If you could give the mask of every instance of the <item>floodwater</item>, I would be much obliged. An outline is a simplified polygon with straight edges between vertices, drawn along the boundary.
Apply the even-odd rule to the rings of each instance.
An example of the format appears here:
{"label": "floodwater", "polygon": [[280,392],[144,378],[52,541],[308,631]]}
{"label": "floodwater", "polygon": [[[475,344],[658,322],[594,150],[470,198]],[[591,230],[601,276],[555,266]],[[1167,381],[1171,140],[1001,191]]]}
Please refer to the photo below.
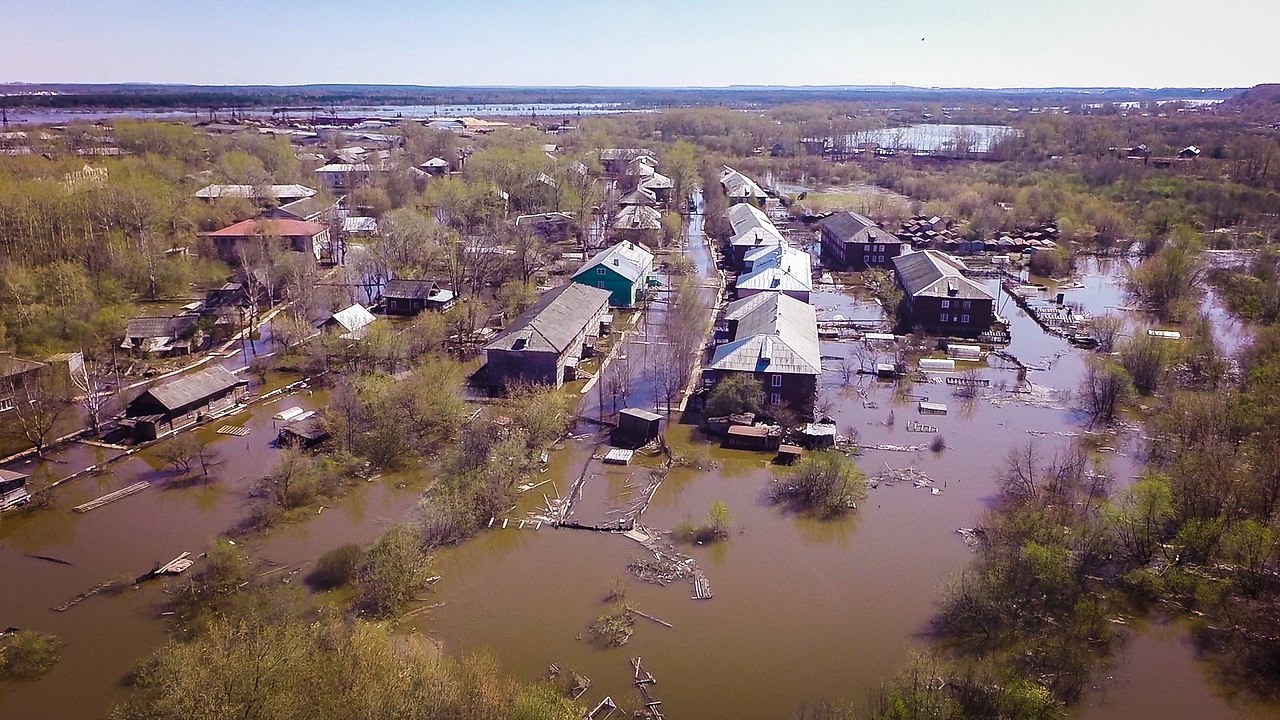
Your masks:
{"label": "floodwater", "polygon": [[1019,134],[1019,130],[1006,126],[970,124],[941,124],[921,124],[855,133],[849,136],[849,141],[854,145],[866,142],[874,142],[891,149],[920,151],[933,153],[955,151],[958,144],[967,144],[971,153],[987,153],[996,142],[1007,136]]}
{"label": "floodwater", "polygon": [[[605,695],[634,705],[629,659],[639,655],[660,683],[653,689],[669,717],[786,717],[801,704],[842,698],[859,701],[895,674],[913,647],[927,645],[934,606],[948,579],[973,559],[956,529],[975,526],[994,500],[994,477],[1006,452],[1033,440],[1049,454],[1089,429],[1066,393],[1078,384],[1084,353],[1042,331],[1011,302],[1001,309],[1013,324],[1012,352],[1033,367],[1027,378],[1040,390],[1031,398],[1004,391],[1017,381],[1015,370],[978,365],[993,387],[968,401],[943,382],[917,383],[905,393],[860,375],[846,383],[830,359],[820,386],[842,433],[856,432],[865,448],[857,463],[871,476],[887,467],[916,469],[932,478],[933,488],[904,483],[874,487],[858,512],[845,520],[822,522],[788,513],[765,500],[776,472],[769,454],[724,450],[707,442],[695,428],[674,423],[665,429],[675,453],[688,461],[670,472],[641,521],[660,531],[703,519],[714,502],[725,501],[732,515],[730,540],[710,546],[681,546],[705,570],[715,597],[697,602],[687,581],[661,588],[629,577],[626,564],[646,552],[624,536],[517,524],[548,495],[563,494],[596,446],[594,437],[566,440],[539,478],[554,481],[524,495],[506,530],[496,528],[437,556],[439,606],[404,623],[440,640],[449,652],[489,651],[511,673],[526,680],[544,677],[551,662],[594,680],[582,701],[593,705]],[[60,490],[56,509],[27,516],[5,515],[0,526],[0,624],[57,633],[67,641],[62,662],[44,680],[0,688],[0,717],[97,718],[123,696],[122,677],[165,638],[163,582],[89,599],[62,614],[49,610],[104,580],[134,577],[187,549],[197,553],[247,515],[247,486],[273,462],[271,415],[290,404],[316,408],[325,398],[302,393],[223,422],[245,423],[248,437],[214,435],[228,460],[212,484],[167,488],[168,470],[150,465],[143,453],[112,465],[104,475],[76,480]],[[1153,626],[1139,633],[1098,680],[1099,694],[1087,696],[1081,717],[1278,717],[1270,707],[1243,705],[1221,695],[1178,631]],[[246,541],[262,570],[310,561],[339,544],[372,541],[389,524],[412,516],[418,492],[384,480],[361,484],[324,513]],[[607,608],[602,599],[613,579],[623,577],[628,605],[671,624],[671,629],[639,617],[630,644],[602,650],[588,642],[588,625]],[[1104,267],[1070,298],[1094,308],[1124,304],[1115,267]],[[825,291],[814,296],[825,317],[876,318],[878,306]],[[1133,476],[1141,465],[1140,439],[1126,435],[1111,441],[1111,470],[1119,480]],[[82,516],[70,507],[141,479],[152,480],[154,487]],[[113,456],[113,450],[75,444],[59,454],[54,476]],[[938,453],[927,449],[935,432],[908,432],[908,420],[935,426],[948,447]],[[853,342],[823,341],[822,355],[833,360],[853,353]],[[946,416],[919,416],[915,405],[923,398],[949,405]],[[709,257],[691,246],[698,267],[710,270]],[[906,451],[871,449],[872,445],[920,446]],[[31,553],[67,560],[70,567],[31,557]]]}
{"label": "floodwater", "polygon": [[[621,103],[521,103],[513,104],[386,105],[374,106],[324,106],[316,118],[322,123],[325,117],[360,117],[369,116],[387,118],[487,117],[596,115],[636,111]],[[95,122],[120,118],[159,120],[192,120],[207,116],[207,112],[197,108],[166,110],[140,108],[119,110],[19,108],[8,110],[10,124],[61,124],[73,122]],[[270,117],[274,114],[268,109],[236,111],[241,115],[255,117]],[[293,117],[311,117],[303,112],[297,112]]]}

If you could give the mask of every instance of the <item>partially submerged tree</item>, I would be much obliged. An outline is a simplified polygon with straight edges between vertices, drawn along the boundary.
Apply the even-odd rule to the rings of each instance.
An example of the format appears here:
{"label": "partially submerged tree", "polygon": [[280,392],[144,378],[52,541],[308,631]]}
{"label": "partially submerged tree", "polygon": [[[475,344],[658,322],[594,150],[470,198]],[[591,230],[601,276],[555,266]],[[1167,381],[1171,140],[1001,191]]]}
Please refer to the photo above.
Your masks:
{"label": "partially submerged tree", "polygon": [[856,466],[852,458],[835,451],[807,453],[785,478],[781,479],[772,490],[774,501],[787,503],[795,508],[828,518],[840,516],[857,507],[857,503],[865,498],[867,493],[866,477]]}

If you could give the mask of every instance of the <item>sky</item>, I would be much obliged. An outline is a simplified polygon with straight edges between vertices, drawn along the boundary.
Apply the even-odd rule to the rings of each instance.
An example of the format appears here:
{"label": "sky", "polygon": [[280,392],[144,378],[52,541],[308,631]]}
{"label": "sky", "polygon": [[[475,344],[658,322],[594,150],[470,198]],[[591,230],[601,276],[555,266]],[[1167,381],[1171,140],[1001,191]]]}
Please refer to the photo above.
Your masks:
{"label": "sky", "polygon": [[388,0],[356,3],[350,0],[4,0],[0,5],[0,82],[128,82],[286,85],[315,83],[556,86],[901,85],[956,87],[1134,86],[1139,87],[1240,87],[1280,80],[1280,50],[1274,40],[1280,8],[1275,0],[732,0],[654,0],[619,2],[612,0]]}

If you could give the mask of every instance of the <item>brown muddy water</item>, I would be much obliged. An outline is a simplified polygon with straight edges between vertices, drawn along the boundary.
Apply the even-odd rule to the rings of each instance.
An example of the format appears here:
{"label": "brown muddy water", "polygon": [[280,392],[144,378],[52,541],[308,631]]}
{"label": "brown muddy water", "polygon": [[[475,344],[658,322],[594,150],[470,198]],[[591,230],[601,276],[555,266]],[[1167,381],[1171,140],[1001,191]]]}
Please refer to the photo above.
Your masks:
{"label": "brown muddy water", "polygon": [[[1078,385],[1084,354],[1045,334],[1010,302],[1002,310],[1014,322],[1012,353],[1038,368],[1027,376],[1040,390],[1032,403],[997,389],[1016,380],[1013,370],[982,368],[994,387],[972,402],[955,397],[950,385],[917,383],[906,400],[889,385],[861,379],[846,385],[833,369],[821,381],[841,431],[856,429],[863,444],[919,445],[926,449],[904,452],[867,449],[858,461],[865,472],[911,467],[930,475],[940,493],[906,483],[872,489],[859,512],[844,521],[819,522],[782,511],[765,501],[775,471],[768,455],[718,449],[686,425],[666,429],[674,448],[691,462],[672,471],[641,520],[662,531],[704,517],[714,501],[723,500],[732,512],[732,536],[722,544],[682,547],[707,572],[715,598],[696,602],[687,581],[660,588],[631,579],[625,565],[645,551],[625,536],[549,528],[495,529],[438,556],[439,587],[430,602],[444,604],[404,624],[441,640],[448,652],[488,651],[510,672],[527,680],[545,676],[549,662],[577,670],[594,681],[582,702],[593,704],[607,694],[624,704],[635,704],[629,657],[640,656],[659,682],[653,692],[670,718],[785,718],[801,704],[843,698],[860,701],[893,675],[913,648],[929,643],[930,618],[946,581],[973,558],[956,529],[975,525],[993,501],[995,473],[1009,449],[1034,439],[1049,453],[1089,430],[1065,393]],[[168,472],[136,456],[62,488],[54,510],[0,519],[0,624],[57,633],[67,641],[62,662],[42,681],[0,687],[0,718],[98,718],[125,693],[120,683],[129,670],[164,639],[162,582],[89,599],[62,614],[49,610],[104,580],[135,576],[185,550],[200,551],[248,514],[247,485],[273,462],[271,415],[292,403],[312,408],[324,398],[303,395],[253,410],[247,438],[218,436],[229,461],[214,484],[176,489],[162,486]],[[1280,712],[1222,696],[1176,626],[1143,628],[1095,683],[1100,691],[1086,698],[1080,717],[1277,718]],[[324,513],[247,542],[264,569],[313,560],[338,544],[372,541],[388,524],[412,516],[418,490],[378,481],[363,484]],[[587,627],[605,608],[603,597],[613,578],[625,578],[627,604],[673,625],[671,629],[638,617],[630,644],[600,650],[587,641]],[[567,440],[539,479],[555,480],[525,495],[513,519],[540,504],[542,491],[565,492],[596,446],[593,439]],[[1095,313],[1125,303],[1110,264],[1067,296]],[[1127,482],[1141,467],[1141,438],[1131,433],[1106,441],[1116,482]],[[155,487],[82,516],[70,507],[143,478]],[[78,468],[115,452],[78,445],[61,452],[67,468]],[[874,306],[825,296],[814,302],[852,318],[875,313]],[[927,449],[933,434],[906,432],[908,419],[936,426],[948,448],[936,453]],[[926,396],[951,408],[947,416],[918,416],[915,402]],[[851,343],[823,342],[822,355],[834,359],[851,352]],[[69,567],[26,556],[47,555],[74,563]]]}

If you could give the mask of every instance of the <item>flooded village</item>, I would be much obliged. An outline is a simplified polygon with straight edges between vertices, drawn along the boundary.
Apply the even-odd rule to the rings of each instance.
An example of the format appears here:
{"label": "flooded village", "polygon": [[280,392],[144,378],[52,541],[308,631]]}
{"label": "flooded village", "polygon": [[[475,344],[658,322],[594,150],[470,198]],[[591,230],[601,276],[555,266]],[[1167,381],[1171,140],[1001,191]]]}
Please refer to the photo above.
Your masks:
{"label": "flooded village", "polygon": [[[6,426],[0,477],[0,629],[55,635],[57,660],[39,678],[0,682],[0,717],[102,717],[150,690],[137,671],[152,653],[194,636],[260,588],[310,618],[357,618],[436,659],[488,654],[504,676],[548,686],[574,717],[834,717],[837,704],[871,705],[904,667],[949,641],[940,612],[982,552],[998,545],[991,517],[1009,504],[1020,457],[1035,492],[1062,494],[1047,506],[1096,510],[1150,477],[1163,447],[1159,400],[1187,376],[1235,377],[1265,322],[1241,316],[1227,287],[1207,278],[1273,262],[1267,239],[1204,249],[1176,314],[1162,312],[1135,280],[1158,254],[1131,234],[1089,228],[1072,208],[1011,220],[1027,189],[993,192],[980,209],[946,213],[919,183],[1003,163],[1029,130],[915,113],[910,127],[844,128],[734,153],[693,144],[660,117],[520,116],[509,109],[487,117],[295,116],[49,125],[0,134],[0,162],[20,162],[0,186],[6,262],[47,251],[50,268],[78,262],[42,240],[40,186],[110,217],[129,237],[101,233],[85,220],[84,239],[136,260],[96,259],[122,283],[22,268],[2,295],[13,348],[0,353],[0,422]],[[1280,717],[1280,707],[1219,677],[1189,614],[1116,600],[1099,609],[1098,662],[1072,668],[1071,717]],[[183,176],[163,197],[182,212],[156,223],[137,172],[166,153],[183,158]],[[807,505],[786,492],[804,477],[857,489]],[[1122,347],[1169,359],[1149,388]],[[1156,172],[1126,149],[1113,172]],[[1201,168],[1171,152],[1168,173]],[[340,580],[325,581],[343,553],[352,558]],[[958,686],[931,669],[934,693]],[[412,551],[388,540],[407,527]],[[20,301],[57,320],[13,310]],[[1045,670],[1028,675],[1060,692]],[[866,111],[880,122],[906,113]],[[1269,554],[1257,574],[1276,574]]]}

